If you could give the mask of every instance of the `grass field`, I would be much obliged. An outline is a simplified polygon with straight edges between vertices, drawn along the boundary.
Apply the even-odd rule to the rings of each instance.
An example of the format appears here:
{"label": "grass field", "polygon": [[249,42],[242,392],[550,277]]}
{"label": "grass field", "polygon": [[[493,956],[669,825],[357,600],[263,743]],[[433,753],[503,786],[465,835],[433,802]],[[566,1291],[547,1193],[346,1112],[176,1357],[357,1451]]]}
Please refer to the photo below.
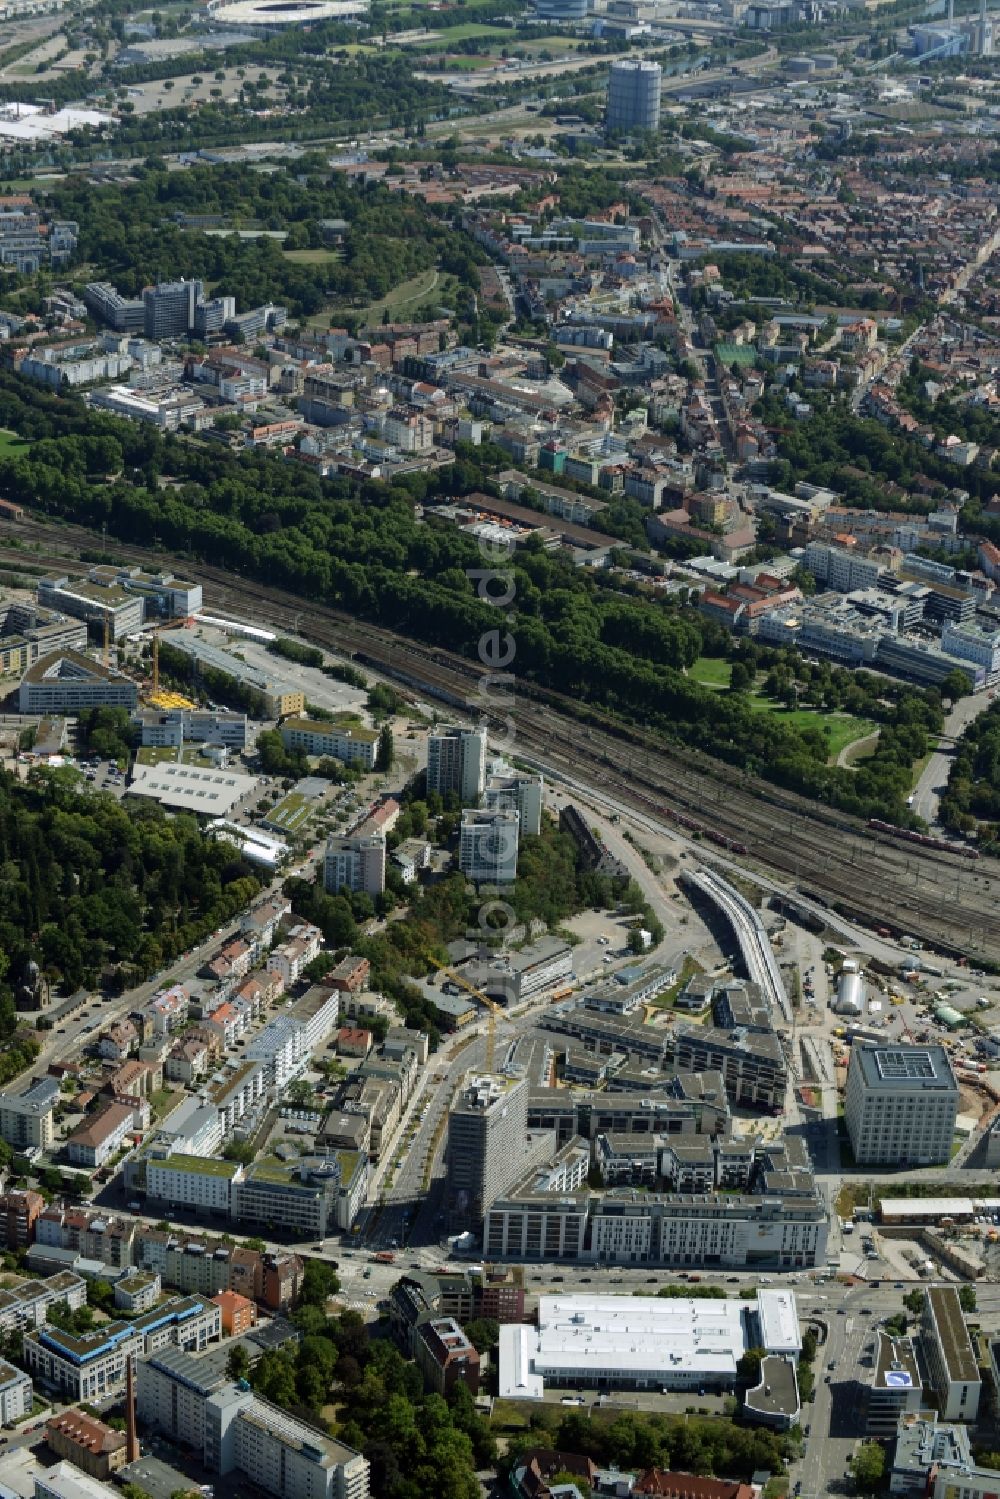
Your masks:
{"label": "grass field", "polygon": [[0,458],[15,457],[29,447],[28,441],[4,429],[0,429]]}
{"label": "grass field", "polygon": [[319,248],[283,250],[282,255],[293,263],[309,265],[323,265],[338,261],[341,257],[341,252],[336,250]]}
{"label": "grass field", "polygon": [[[828,757],[832,763],[845,747],[873,733],[877,727],[874,722],[847,714],[833,713],[811,708],[789,708],[761,696],[755,692],[750,699],[752,711],[769,714],[800,729],[816,728],[825,734],[829,748]],[[688,676],[709,688],[720,691],[728,688],[731,676],[731,663],[721,658],[699,658],[688,671]]]}

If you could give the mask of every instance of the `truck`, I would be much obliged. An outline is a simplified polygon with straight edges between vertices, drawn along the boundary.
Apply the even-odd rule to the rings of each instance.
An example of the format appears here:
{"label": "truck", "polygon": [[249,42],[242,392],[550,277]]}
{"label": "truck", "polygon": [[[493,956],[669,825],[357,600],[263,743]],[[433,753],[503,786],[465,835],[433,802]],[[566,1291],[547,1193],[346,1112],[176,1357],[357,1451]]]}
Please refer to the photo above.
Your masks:
{"label": "truck", "polygon": [[373,1256],[373,1262],[381,1264],[388,1264],[390,1265],[395,1263],[395,1253],[386,1250],[377,1252]]}

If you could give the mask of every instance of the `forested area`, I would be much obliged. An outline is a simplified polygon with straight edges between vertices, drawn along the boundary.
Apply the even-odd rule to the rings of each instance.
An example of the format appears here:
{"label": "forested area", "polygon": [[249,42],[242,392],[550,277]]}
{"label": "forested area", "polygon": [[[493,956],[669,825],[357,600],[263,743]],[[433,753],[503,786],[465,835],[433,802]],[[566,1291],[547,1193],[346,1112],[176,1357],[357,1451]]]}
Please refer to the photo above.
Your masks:
{"label": "forested area", "polygon": [[[114,969],[122,979],[138,980],[156,972],[246,906],[260,885],[229,845],[205,839],[194,816],[170,817],[150,802],[124,809],[113,797],[81,790],[74,771],[32,771],[26,783],[0,771],[0,862],[4,898],[0,904],[0,953],[8,955],[14,975],[32,958],[52,984],[61,983],[69,991]],[[5,1034],[4,1013],[0,1006],[0,1034]]]}
{"label": "forested area", "polygon": [[939,816],[944,826],[956,832],[977,833],[981,844],[993,844],[1000,835],[1000,703],[994,703],[967,727],[958,742],[949,772],[947,788],[940,801]]}
{"label": "forested area", "polygon": [[[54,214],[81,223],[79,254],[125,295],[136,295],[152,281],[199,277],[223,293],[235,296],[240,310],[272,301],[284,303],[296,317],[312,316],[330,301],[369,302],[421,271],[437,266],[471,289],[478,287],[477,263],[485,257],[469,236],[451,226],[441,213],[419,201],[376,184],[358,185],[340,174],[331,174],[325,160],[305,157],[297,173],[252,174],[239,167],[192,167],[183,172],[141,169],[136,182],[100,185],[69,176],[53,188],[48,200]],[[183,229],[174,219],[177,214],[220,216],[227,226],[289,231],[284,248],[321,248],[321,218],[342,218],[349,224],[341,256],[308,265],[286,257],[281,243],[269,238],[242,240],[235,235],[216,237]]]}
{"label": "forested area", "polygon": [[[976,500],[986,501],[1000,490],[1000,473],[990,474],[971,468],[960,468],[928,450],[915,438],[853,413],[845,404],[821,405],[810,418],[785,429],[779,440],[780,458],[772,465],[771,479],[779,488],[788,488],[800,480],[831,487],[844,496],[844,503],[863,509],[925,514],[937,507],[938,500],[913,484],[922,475],[943,491],[960,485]],[[978,520],[978,507],[963,512],[963,527],[986,531]],[[783,407],[768,406],[766,418],[784,426]]]}

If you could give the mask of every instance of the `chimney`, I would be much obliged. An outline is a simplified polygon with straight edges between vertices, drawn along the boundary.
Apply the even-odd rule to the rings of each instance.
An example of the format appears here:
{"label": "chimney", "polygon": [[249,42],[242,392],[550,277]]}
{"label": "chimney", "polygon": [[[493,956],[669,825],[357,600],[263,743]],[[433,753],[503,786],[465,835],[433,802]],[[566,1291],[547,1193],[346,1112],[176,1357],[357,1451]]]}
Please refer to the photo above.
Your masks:
{"label": "chimney", "polygon": [[126,1434],[127,1438],[126,1457],[127,1464],[131,1464],[138,1461],[141,1455],[136,1425],[136,1412],[134,1378],[134,1356],[130,1355],[127,1360],[126,1371]]}

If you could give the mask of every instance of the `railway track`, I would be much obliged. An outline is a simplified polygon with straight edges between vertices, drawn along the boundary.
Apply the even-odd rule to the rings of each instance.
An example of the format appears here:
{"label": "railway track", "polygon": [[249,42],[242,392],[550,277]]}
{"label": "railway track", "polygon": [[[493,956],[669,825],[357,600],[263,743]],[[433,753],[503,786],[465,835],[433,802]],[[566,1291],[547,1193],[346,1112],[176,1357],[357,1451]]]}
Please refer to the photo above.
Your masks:
{"label": "railway track", "polygon": [[[636,727],[620,723],[604,712],[518,678],[507,706],[521,748],[555,772],[586,779],[617,801],[650,817],[658,806],[686,814],[747,848],[748,857],[843,912],[873,923],[886,921],[940,949],[1000,962],[1000,917],[988,872],[944,851],[900,844],[872,832],[860,821]],[[481,714],[478,690],[483,673],[478,661],[398,637],[390,631],[250,579],[235,580],[224,569],[126,544],[110,543],[121,560],[159,568],[168,566],[203,583],[207,608],[242,618],[249,614],[341,654],[357,655],[382,674],[422,694]],[[12,524],[11,532],[43,543],[47,556],[65,566],[57,547],[95,548],[100,540],[85,528],[31,521]]]}

